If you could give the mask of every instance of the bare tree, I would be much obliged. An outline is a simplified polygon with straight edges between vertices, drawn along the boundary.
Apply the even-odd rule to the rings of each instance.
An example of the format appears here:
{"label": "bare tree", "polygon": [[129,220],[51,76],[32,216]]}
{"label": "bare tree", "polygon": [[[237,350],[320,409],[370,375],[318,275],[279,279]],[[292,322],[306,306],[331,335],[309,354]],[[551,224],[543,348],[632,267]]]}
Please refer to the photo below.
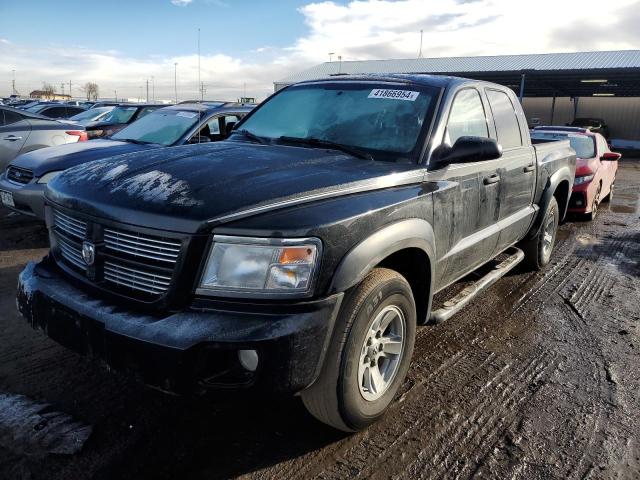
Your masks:
{"label": "bare tree", "polygon": [[53,99],[56,91],[56,87],[51,84],[44,81],[42,89],[42,94],[43,98],[48,99]]}
{"label": "bare tree", "polygon": [[99,88],[97,83],[93,82],[87,82],[81,89],[85,94],[87,98],[88,101],[92,100],[96,102],[99,95]]}

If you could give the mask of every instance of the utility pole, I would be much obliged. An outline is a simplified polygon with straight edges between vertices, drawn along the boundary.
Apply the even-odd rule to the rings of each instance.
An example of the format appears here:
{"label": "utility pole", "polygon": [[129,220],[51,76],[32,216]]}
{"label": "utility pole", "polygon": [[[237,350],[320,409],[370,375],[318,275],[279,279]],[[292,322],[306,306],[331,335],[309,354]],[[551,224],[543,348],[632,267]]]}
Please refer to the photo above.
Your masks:
{"label": "utility pole", "polygon": [[340,75],[341,71],[341,67],[342,57],[340,54],[338,57],[339,65],[338,72]]}
{"label": "utility pole", "polygon": [[69,94],[71,98],[72,95],[72,83],[70,79],[69,84]]}
{"label": "utility pole", "polygon": [[177,68],[178,62],[174,63],[174,86],[175,100],[175,104],[179,103],[178,102],[177,83]]}
{"label": "utility pole", "polygon": [[17,94],[17,91],[15,85],[15,69],[12,69],[12,94]]}
{"label": "utility pole", "polygon": [[65,83],[61,83],[62,96],[63,95],[64,97],[65,91],[64,93],[65,87]]}
{"label": "utility pole", "polygon": [[[198,85],[201,86],[201,75],[200,54],[200,28],[198,28],[197,49],[198,47]],[[203,100],[203,96],[202,89],[201,87],[201,101]]]}
{"label": "utility pole", "polygon": [[149,103],[149,81],[147,78],[146,83],[146,102]]}
{"label": "utility pole", "polygon": [[420,33],[420,44],[418,58],[422,58],[423,37],[423,31],[421,28]]}
{"label": "utility pole", "polygon": [[118,99],[117,96],[117,92],[118,91],[114,90],[114,101],[118,102],[117,101]]}

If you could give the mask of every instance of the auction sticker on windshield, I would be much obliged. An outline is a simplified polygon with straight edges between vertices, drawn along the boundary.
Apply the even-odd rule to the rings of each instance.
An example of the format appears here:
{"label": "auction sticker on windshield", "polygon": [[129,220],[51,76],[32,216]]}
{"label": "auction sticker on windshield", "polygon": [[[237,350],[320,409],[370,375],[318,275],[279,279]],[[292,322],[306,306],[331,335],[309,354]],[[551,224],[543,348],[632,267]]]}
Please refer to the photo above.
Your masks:
{"label": "auction sticker on windshield", "polygon": [[373,89],[368,96],[368,98],[372,98],[393,99],[409,101],[415,101],[418,96],[420,92],[403,90],[381,89]]}

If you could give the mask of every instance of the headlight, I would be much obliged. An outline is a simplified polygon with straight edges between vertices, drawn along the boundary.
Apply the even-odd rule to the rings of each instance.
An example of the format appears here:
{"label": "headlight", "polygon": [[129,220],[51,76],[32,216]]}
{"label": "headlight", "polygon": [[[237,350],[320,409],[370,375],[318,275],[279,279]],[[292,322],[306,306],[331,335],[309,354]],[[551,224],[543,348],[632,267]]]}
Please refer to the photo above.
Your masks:
{"label": "headlight", "polygon": [[258,296],[274,298],[296,296],[305,296],[310,295],[322,244],[318,238],[294,239],[276,239],[214,236],[212,246],[197,293],[206,295],[239,297],[243,296],[254,297]]}
{"label": "headlight", "polygon": [[574,184],[577,185],[578,185],[592,181],[594,177],[593,173],[592,175],[590,175],[575,177]]}
{"label": "headlight", "polygon": [[63,172],[61,171],[53,171],[45,174],[37,180],[37,183],[42,184],[46,184],[53,180],[53,179],[58,175]]}

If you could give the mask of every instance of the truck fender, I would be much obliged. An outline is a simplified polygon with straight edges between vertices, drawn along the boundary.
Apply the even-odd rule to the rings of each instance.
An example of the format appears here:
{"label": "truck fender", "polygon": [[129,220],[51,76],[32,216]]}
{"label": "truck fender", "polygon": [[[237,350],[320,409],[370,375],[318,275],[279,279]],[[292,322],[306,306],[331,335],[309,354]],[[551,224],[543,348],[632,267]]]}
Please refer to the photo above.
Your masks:
{"label": "truck fender", "polygon": [[435,235],[432,227],[427,221],[420,219],[410,219],[397,222],[380,229],[350,250],[342,259],[335,272],[329,289],[330,293],[343,292],[361,282],[372,269],[390,255],[405,249],[414,248],[422,250],[428,257],[430,266],[428,291],[423,294],[428,297],[427,313],[430,308],[435,274]]}
{"label": "truck fender", "polygon": [[558,202],[561,215],[560,221],[564,219],[567,211],[573,183],[573,175],[569,166],[565,165],[548,178],[540,199],[538,213],[527,236],[530,238],[536,235],[541,227],[547,208],[559,185],[565,180],[569,187],[566,193],[566,198],[563,203]]}

